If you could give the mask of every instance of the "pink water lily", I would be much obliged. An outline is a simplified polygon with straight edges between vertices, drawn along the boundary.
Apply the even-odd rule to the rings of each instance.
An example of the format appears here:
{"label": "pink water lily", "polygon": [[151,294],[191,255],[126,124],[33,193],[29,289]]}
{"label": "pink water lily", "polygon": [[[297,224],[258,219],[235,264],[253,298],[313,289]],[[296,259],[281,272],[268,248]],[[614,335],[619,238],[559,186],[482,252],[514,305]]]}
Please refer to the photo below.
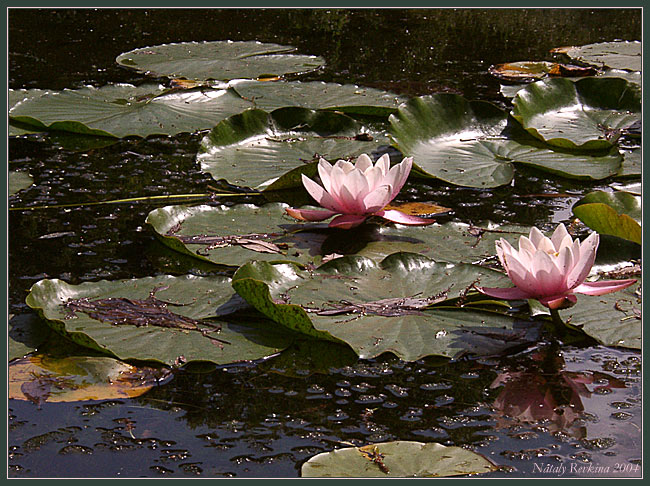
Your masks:
{"label": "pink water lily", "polygon": [[496,242],[497,255],[515,287],[509,288],[477,288],[483,293],[493,297],[509,300],[524,299],[536,299],[550,309],[557,309],[566,305],[572,305],[577,301],[575,293],[590,295],[601,295],[621,290],[635,283],[636,279],[585,282],[594,263],[599,242],[599,235],[593,232],[582,242],[578,239],[573,240],[563,224],[559,224],[550,239],[543,235],[541,231],[533,226],[528,237],[521,236],[519,242],[519,250],[515,250],[506,240],[501,239]]}
{"label": "pink water lily", "polygon": [[403,225],[425,225],[433,223],[433,219],[426,219],[408,215],[398,210],[385,208],[397,195],[407,180],[412,164],[412,158],[406,158],[391,168],[389,157],[386,153],[374,164],[368,155],[362,154],[357,158],[356,163],[340,160],[333,165],[321,158],[318,164],[318,171],[323,187],[303,174],[302,182],[309,193],[324,210],[298,209],[290,208],[285,211],[296,219],[310,221],[321,221],[337,215],[329,224],[330,227],[347,229],[360,225],[370,216],[378,216]]}

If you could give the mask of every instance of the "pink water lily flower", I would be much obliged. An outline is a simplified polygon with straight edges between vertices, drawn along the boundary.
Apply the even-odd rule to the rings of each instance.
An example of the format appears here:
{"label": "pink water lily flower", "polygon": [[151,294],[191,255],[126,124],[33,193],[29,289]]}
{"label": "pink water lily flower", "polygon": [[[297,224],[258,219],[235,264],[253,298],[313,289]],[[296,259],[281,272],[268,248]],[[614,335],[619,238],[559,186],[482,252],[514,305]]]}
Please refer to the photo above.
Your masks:
{"label": "pink water lily flower", "polygon": [[407,180],[412,164],[412,158],[406,158],[391,168],[388,154],[382,155],[374,165],[369,155],[362,154],[357,159],[355,164],[340,159],[333,165],[321,158],[318,164],[318,171],[323,187],[303,174],[302,181],[309,194],[325,209],[319,210],[289,208],[285,211],[296,219],[310,221],[321,221],[337,215],[329,224],[330,227],[347,229],[360,225],[370,216],[378,216],[394,222],[406,225],[430,225],[434,220],[411,216],[394,209],[385,209],[386,205],[395,198]]}
{"label": "pink water lily flower", "polygon": [[528,237],[521,236],[519,242],[519,250],[515,250],[506,240],[501,239],[496,242],[497,255],[515,287],[509,288],[478,288],[479,291],[490,296],[506,300],[527,299],[536,299],[550,309],[557,309],[565,305],[572,305],[577,301],[575,293],[590,295],[601,295],[621,290],[635,283],[636,279],[588,282],[585,281],[594,263],[600,235],[592,233],[582,242],[578,239],[572,240],[564,225],[560,224],[550,238],[544,236],[541,231],[533,226]]}

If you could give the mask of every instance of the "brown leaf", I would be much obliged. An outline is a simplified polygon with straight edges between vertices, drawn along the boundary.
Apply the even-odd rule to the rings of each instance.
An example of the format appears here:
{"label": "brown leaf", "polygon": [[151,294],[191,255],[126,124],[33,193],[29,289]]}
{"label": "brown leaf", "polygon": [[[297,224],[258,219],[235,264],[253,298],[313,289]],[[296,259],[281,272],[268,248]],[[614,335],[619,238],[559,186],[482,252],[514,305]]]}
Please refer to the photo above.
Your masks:
{"label": "brown leaf", "polygon": [[445,214],[451,212],[451,209],[431,203],[413,202],[406,202],[402,203],[393,203],[386,206],[385,209],[393,209],[398,210],[406,214],[416,216],[425,216]]}

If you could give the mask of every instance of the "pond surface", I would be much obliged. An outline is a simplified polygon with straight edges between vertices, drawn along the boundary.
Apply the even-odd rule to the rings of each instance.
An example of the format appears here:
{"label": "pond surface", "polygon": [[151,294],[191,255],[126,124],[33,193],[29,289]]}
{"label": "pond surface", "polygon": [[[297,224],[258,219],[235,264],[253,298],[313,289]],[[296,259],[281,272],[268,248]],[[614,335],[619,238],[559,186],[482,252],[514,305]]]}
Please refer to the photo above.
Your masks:
{"label": "pond surface", "polygon": [[[310,350],[293,349],[295,361],[273,358],[257,363],[177,370],[171,378],[139,398],[65,403],[9,400],[9,476],[15,477],[298,477],[302,462],[319,453],[342,447],[394,440],[412,440],[462,446],[483,454],[500,467],[491,477],[641,477],[641,353],[632,350],[605,347],[586,337],[569,343],[542,342],[504,357],[445,360],[429,358],[407,363],[391,356],[356,361],[316,372],[305,363]],[[409,97],[444,91],[509,106],[488,69],[493,64],[524,60],[553,60],[548,50],[561,46],[641,38],[641,10],[555,9],[305,10],[27,10],[9,11],[9,88],[61,89],[120,82],[139,84],[146,78],[113,62],[119,54],[136,48],[180,41],[256,40],[296,46],[301,53],[325,57],[327,68],[304,78],[382,88]],[[91,205],[85,203],[138,197],[209,192],[216,181],[199,169],[195,158],[202,134],[122,140],[108,147],[77,151],[63,149],[45,134],[9,140],[9,169],[30,172],[35,184],[8,199],[11,208],[70,205],[62,208],[11,210],[9,216],[9,313],[22,319],[21,332],[28,333],[45,325],[24,302],[31,285],[44,278],[58,278],[71,283],[172,274],[205,274],[211,270],[164,247],[143,222],[149,212],[164,203],[139,202]],[[572,218],[571,205],[587,192],[607,186],[608,182],[584,183],[529,170],[519,170],[512,185],[492,190],[475,190],[442,183],[408,183],[400,198],[433,201],[453,210],[452,220],[477,223],[489,220],[549,229]],[[527,394],[551,398],[559,405],[569,400],[570,408],[558,408],[536,424],[517,419],[505,396]],[[84,355],[86,350],[52,336],[38,351],[55,356]],[[504,376],[511,377],[506,387],[497,385]]]}

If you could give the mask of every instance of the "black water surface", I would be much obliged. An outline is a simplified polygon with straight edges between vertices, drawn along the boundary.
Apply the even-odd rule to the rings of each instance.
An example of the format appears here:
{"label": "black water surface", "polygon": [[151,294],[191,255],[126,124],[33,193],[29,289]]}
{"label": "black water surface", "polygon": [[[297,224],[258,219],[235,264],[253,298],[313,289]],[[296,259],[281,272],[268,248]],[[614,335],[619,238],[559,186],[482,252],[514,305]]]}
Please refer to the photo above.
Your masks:
{"label": "black water surface", "polygon": [[[465,446],[487,456],[502,468],[492,476],[554,477],[561,474],[549,466],[565,465],[564,477],[638,477],[640,458],[640,353],[606,348],[585,340],[554,350],[541,343],[538,349],[500,360],[463,359],[451,362],[428,359],[409,364],[388,356],[333,368],[326,374],[311,373],[306,367],[255,363],[210,369],[203,372],[179,371],[172,381],[137,399],[37,405],[16,400],[9,402],[9,476],[21,477],[298,477],[301,463],[316,454],[345,445],[402,439]],[[641,14],[639,9],[209,9],[13,9],[9,11],[9,88],[62,89],[119,82],[142,83],[148,78],[116,65],[115,56],[135,48],[179,41],[256,40],[296,46],[301,53],[324,56],[328,66],[309,78],[376,87],[411,96],[447,91],[508,106],[499,93],[499,83],[486,72],[491,64],[525,60],[551,60],[549,48],[606,41],[641,39]],[[31,315],[24,301],[31,284],[43,278],[59,278],[75,284],[85,281],[206,272],[199,264],[161,247],[143,221],[155,205],[147,202],[9,211],[9,313]],[[9,198],[10,207],[76,204],[136,197],[208,192],[215,181],[200,171],[195,158],[201,134],[120,141],[108,147],[82,151],[64,149],[46,134],[9,140],[9,169],[29,171],[35,185]],[[401,199],[426,199],[454,209],[454,219],[476,222],[490,220],[548,227],[570,218],[570,203],[599,185],[574,182],[519,168],[514,185],[489,191],[465,189],[439,183],[407,185]],[[579,399],[587,414],[565,431],[560,420],[524,426],[504,416],[497,406],[501,388],[492,385],[500,373],[525,371],[552,383],[545,390],[563,390],[557,382],[565,371],[599,377]],[[554,370],[540,369],[533,353],[560,354],[563,360]],[[569,194],[561,198],[527,197],[547,193]],[[64,353],[85,353],[71,344]]]}

